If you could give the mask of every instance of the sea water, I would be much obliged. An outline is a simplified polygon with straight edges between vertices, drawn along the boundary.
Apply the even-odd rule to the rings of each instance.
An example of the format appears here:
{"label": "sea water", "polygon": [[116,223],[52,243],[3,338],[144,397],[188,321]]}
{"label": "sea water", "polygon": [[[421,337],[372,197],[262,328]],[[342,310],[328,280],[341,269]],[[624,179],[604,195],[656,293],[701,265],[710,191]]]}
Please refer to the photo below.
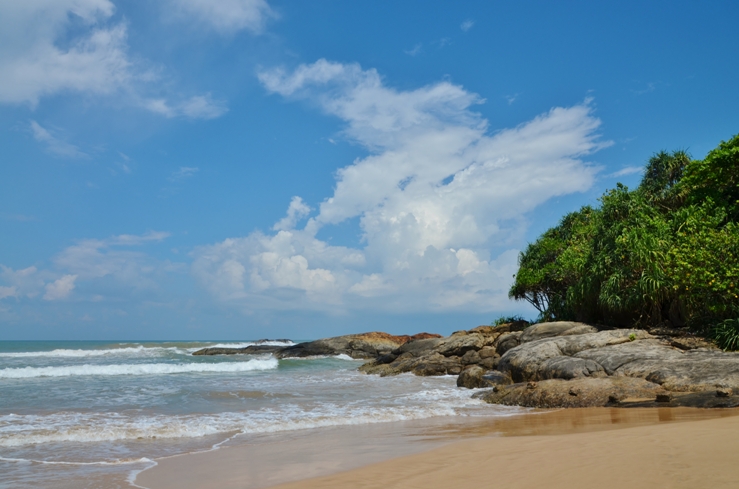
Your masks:
{"label": "sea water", "polygon": [[244,347],[254,342],[0,342],[0,487],[96,487],[105,479],[110,486],[111,475],[120,474],[121,487],[126,487],[136,473],[153,465],[159,457],[214,449],[223,443],[301,430],[448,416],[489,416],[511,414],[511,408],[492,407],[472,398],[469,390],[456,388],[455,377],[418,377],[408,374],[386,378],[359,373],[360,362],[345,356],[279,360],[270,355],[240,355],[192,356],[193,351],[211,346]]}

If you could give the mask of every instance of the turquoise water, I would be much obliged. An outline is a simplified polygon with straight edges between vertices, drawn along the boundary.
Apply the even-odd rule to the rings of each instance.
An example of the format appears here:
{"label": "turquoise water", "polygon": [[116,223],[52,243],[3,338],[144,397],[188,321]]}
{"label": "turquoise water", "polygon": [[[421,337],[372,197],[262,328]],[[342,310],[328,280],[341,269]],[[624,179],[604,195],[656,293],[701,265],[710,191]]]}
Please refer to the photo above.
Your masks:
{"label": "turquoise water", "polygon": [[206,346],[246,346],[252,342],[0,342],[0,487],[60,487],[60,480],[78,481],[72,486],[96,486],[101,477],[121,473],[121,478],[152,465],[152,460],[163,456],[210,449],[225,441],[307,429],[444,416],[497,414],[490,407],[470,398],[470,391],[456,388],[454,377],[423,378],[405,374],[391,379],[364,375],[356,371],[361,362],[345,357],[278,360],[270,355],[192,356],[193,351]]}

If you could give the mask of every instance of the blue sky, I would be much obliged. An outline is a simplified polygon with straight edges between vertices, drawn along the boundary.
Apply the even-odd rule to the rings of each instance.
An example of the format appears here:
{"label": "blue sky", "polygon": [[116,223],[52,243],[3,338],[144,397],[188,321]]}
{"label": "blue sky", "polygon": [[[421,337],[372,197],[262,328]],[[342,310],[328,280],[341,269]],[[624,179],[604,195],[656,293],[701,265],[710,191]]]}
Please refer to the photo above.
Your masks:
{"label": "blue sky", "polygon": [[696,159],[739,131],[739,41],[734,24],[739,12],[737,2],[560,2],[414,1],[162,0],[158,2],[124,2],[113,0],[34,0],[0,5],[0,339],[213,339],[275,337],[308,338],[369,330],[411,333],[423,330],[445,333],[486,323],[503,313],[534,317],[533,311],[506,298],[518,252],[565,213],[596,202],[600,193],[620,182],[635,187],[646,159],[659,150],[687,149]]}

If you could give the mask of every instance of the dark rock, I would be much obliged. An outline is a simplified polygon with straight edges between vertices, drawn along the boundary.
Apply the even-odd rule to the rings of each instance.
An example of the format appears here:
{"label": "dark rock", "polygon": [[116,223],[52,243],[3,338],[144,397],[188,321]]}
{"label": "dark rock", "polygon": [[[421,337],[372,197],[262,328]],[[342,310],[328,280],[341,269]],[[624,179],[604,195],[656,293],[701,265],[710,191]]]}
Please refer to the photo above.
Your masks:
{"label": "dark rock", "polygon": [[222,355],[245,354],[272,354],[285,348],[284,346],[270,345],[250,345],[250,346],[242,348],[211,347],[198,350],[192,353],[192,355],[200,356],[201,355]]}
{"label": "dark rock", "polygon": [[734,408],[739,407],[739,396],[723,397],[717,397],[715,392],[704,391],[702,392],[678,393],[672,393],[671,401],[665,402],[657,402],[656,399],[652,400],[631,400],[627,399],[619,403],[618,407],[628,408],[633,407],[641,408],[650,407],[664,408],[669,407],[716,408]]}
{"label": "dark rock", "polygon": [[669,393],[664,393],[662,394],[657,394],[655,401],[659,403],[664,403],[671,402],[672,400],[672,395]]}
{"label": "dark rock", "polygon": [[720,387],[716,389],[716,396],[719,397],[731,397],[733,394],[733,390],[730,388],[726,388]]}
{"label": "dark rock", "polygon": [[472,389],[490,387],[501,385],[512,384],[510,377],[497,371],[485,373],[484,369],[478,366],[472,366],[463,370],[460,374],[457,380],[457,386]]}

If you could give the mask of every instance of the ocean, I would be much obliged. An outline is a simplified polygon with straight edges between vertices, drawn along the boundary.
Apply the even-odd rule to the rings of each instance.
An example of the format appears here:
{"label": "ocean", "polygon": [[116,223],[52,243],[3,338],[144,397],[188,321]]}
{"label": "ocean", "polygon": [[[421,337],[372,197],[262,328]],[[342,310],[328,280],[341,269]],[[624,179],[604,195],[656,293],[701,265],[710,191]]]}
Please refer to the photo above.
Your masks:
{"label": "ocean", "polygon": [[297,430],[318,430],[332,427],[458,416],[505,416],[524,410],[491,406],[471,398],[471,390],[456,388],[456,377],[418,377],[408,374],[387,378],[366,375],[356,371],[361,362],[345,356],[278,360],[270,355],[192,356],[192,351],[209,346],[243,347],[255,343],[250,341],[154,342],[0,342],[0,488],[111,487],[111,480],[121,481],[116,487],[131,487],[137,473],[155,465],[157,458],[216,449],[223,444],[249,443],[252,438],[279,437]]}

